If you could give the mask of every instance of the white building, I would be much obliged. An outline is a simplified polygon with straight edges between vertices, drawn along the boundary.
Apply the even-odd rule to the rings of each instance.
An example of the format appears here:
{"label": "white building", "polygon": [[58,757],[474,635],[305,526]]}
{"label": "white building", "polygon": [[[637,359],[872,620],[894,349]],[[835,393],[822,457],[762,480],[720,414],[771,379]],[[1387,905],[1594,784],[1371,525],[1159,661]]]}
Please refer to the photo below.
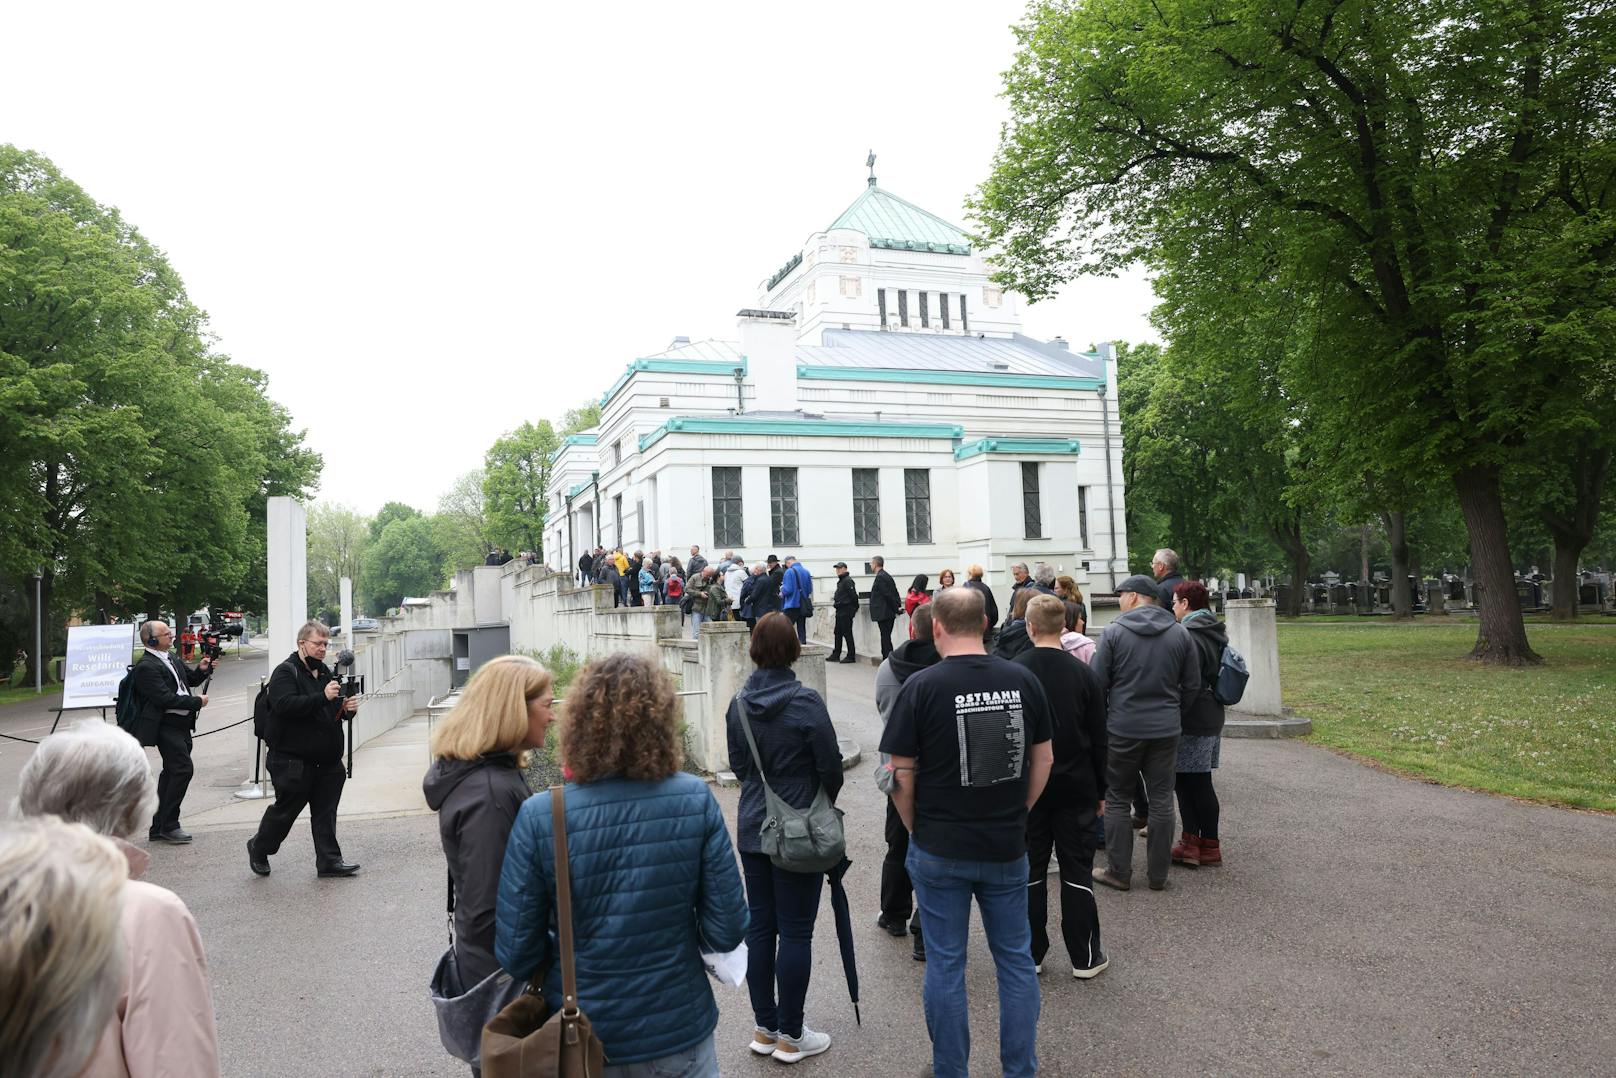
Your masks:
{"label": "white building", "polygon": [[754,562],[770,553],[798,555],[818,577],[843,559],[861,579],[868,556],[880,552],[903,589],[913,574],[953,568],[963,583],[965,565],[981,563],[995,586],[1005,585],[1011,562],[1044,560],[1096,591],[1109,592],[1127,574],[1115,353],[1109,343],[1092,353],[1072,351],[1064,340],[1040,341],[1021,335],[1017,298],[999,289],[963,231],[878,187],[873,176],[859,198],[761,285],[754,305],[739,312],[738,341],[675,339],[667,350],[635,359],[603,396],[600,427],[568,438],[555,457],[545,537],[548,564],[575,567],[580,553],[597,545],[685,554],[692,543],[707,553],[732,549]]}

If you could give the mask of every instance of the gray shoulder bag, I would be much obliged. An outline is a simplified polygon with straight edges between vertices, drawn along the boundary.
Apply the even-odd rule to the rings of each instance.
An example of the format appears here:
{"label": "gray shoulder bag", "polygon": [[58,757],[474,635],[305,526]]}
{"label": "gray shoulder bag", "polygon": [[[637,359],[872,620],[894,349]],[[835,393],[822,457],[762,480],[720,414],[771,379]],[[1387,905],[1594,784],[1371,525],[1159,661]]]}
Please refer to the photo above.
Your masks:
{"label": "gray shoulder bag", "polygon": [[767,780],[751,727],[751,721],[746,705],[737,699],[743,730],[765,794],[765,814],[759,833],[760,849],[776,867],[799,873],[812,874],[827,872],[845,858],[845,837],[841,811],[832,804],[822,783],[807,811],[796,809],[775,794]]}

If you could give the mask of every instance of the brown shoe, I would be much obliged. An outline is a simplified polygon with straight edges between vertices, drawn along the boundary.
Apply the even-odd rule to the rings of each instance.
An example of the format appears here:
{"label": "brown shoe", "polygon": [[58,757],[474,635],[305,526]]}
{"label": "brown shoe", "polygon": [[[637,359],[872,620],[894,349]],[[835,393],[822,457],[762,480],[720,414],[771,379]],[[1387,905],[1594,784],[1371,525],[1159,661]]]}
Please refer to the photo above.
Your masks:
{"label": "brown shoe", "polygon": [[1200,867],[1200,838],[1187,832],[1182,833],[1180,841],[1171,848],[1171,862],[1193,868]]}
{"label": "brown shoe", "polygon": [[1096,882],[1120,891],[1127,891],[1131,889],[1131,883],[1113,874],[1109,868],[1096,867],[1092,871],[1092,879]]}
{"label": "brown shoe", "polygon": [[1219,840],[1200,838],[1198,842],[1199,866],[1218,866],[1222,864],[1221,850]]}

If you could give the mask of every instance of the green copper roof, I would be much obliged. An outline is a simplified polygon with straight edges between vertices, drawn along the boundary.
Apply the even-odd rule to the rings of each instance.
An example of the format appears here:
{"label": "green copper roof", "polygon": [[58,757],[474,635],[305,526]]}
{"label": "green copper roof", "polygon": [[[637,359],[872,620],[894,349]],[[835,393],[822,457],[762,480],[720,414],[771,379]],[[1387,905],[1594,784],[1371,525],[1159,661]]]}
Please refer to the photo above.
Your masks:
{"label": "green copper roof", "polygon": [[901,250],[931,251],[967,255],[971,249],[969,237],[959,228],[912,204],[873,185],[874,181],[831,225],[829,229],[846,228],[864,232],[872,247]]}

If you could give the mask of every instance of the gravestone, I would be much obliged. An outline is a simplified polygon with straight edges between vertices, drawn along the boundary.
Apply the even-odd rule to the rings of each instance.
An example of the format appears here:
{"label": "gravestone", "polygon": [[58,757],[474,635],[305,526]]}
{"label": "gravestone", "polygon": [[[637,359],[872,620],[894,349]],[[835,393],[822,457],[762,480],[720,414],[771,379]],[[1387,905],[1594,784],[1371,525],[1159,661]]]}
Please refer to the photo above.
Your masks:
{"label": "gravestone", "polygon": [[1425,587],[1427,612],[1436,615],[1443,615],[1447,613],[1444,589],[1441,583],[1437,581],[1428,581]]}

